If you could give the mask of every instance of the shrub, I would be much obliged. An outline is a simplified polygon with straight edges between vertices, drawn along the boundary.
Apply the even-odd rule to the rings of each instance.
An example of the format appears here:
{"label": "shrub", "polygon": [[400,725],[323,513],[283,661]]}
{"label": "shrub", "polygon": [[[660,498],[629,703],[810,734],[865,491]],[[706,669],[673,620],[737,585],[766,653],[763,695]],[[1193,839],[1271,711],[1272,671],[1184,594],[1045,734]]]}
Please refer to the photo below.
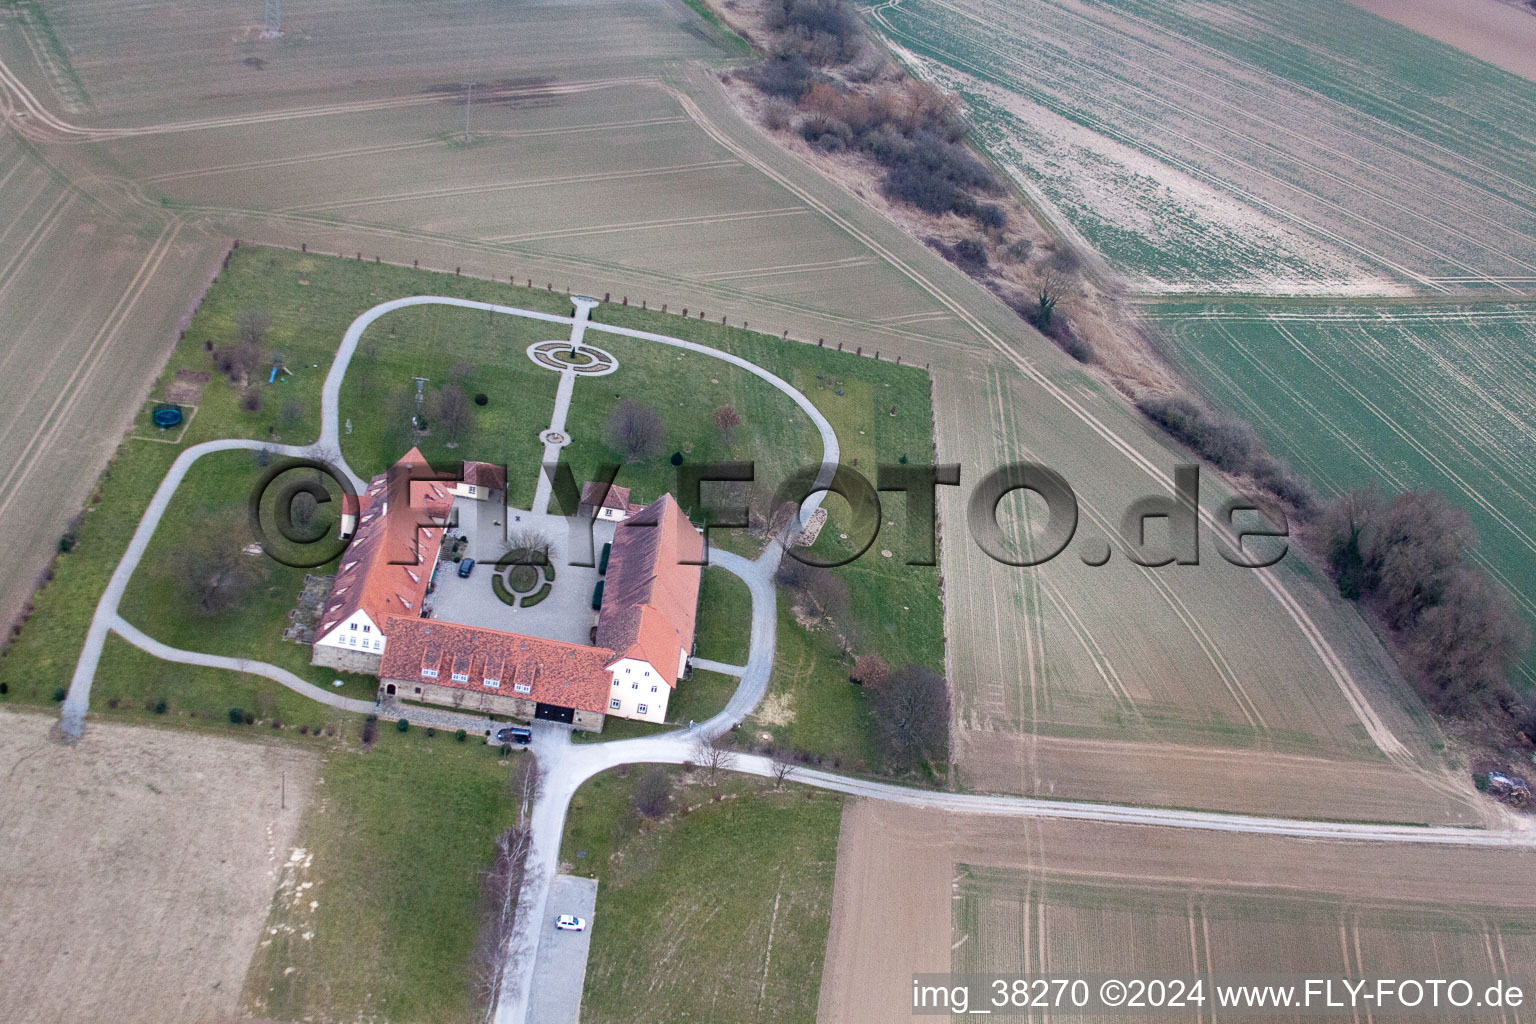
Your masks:
{"label": "shrub", "polygon": [[1482,772],[1478,772],[1473,774],[1473,779],[1475,787],[1479,792],[1487,793],[1489,785],[1489,777],[1487,773]]}
{"label": "shrub", "polygon": [[156,701],[153,707],[153,713],[162,715],[166,713],[168,709],[167,700],[161,699]]}
{"label": "shrub", "polygon": [[361,729],[361,741],[366,746],[371,746],[375,741],[377,737],[377,721],[376,716],[370,715],[364,722]]}
{"label": "shrub", "polygon": [[755,66],[748,74],[749,80],[760,90],[770,96],[797,101],[808,91],[814,79],[814,73],[803,57],[796,54],[785,54],[767,58]]}
{"label": "shrub", "polygon": [[436,732],[434,727],[428,726],[425,731],[425,735],[429,738],[435,737]]}
{"label": "shrub", "polygon": [[254,725],[256,720],[254,712],[247,710],[244,714],[244,722],[248,725]]}
{"label": "shrub", "polygon": [[407,719],[403,717],[397,720],[396,727],[397,731],[401,733],[409,731],[410,725]]}
{"label": "shrub", "polygon": [[8,683],[0,683],[0,695],[7,695],[9,691],[9,687]]}
{"label": "shrub", "polygon": [[663,816],[669,807],[672,793],[672,785],[669,773],[657,764],[647,769],[636,782],[634,797],[636,809],[642,816],[654,819]]}
{"label": "shrub", "polygon": [[783,99],[776,97],[772,97],[764,103],[762,114],[762,124],[771,131],[783,131],[789,128],[793,121],[793,107]]}
{"label": "shrub", "polygon": [[988,256],[986,247],[980,240],[965,237],[949,248],[949,254],[955,263],[970,269],[985,269],[988,264]]}
{"label": "shrub", "polygon": [[996,204],[986,203],[988,204],[977,204],[972,214],[973,218],[983,227],[995,230],[1000,229],[1006,225],[1007,219],[1006,213],[1002,207]]}
{"label": "shrub", "polygon": [[1033,251],[1034,245],[1033,241],[1029,239],[1018,239],[1008,245],[1005,251],[1010,259],[1022,263],[1028,260]]}
{"label": "shrub", "polygon": [[488,396],[484,393],[477,393],[473,400],[475,405],[483,407],[488,404]]}
{"label": "shrub", "polygon": [[67,689],[64,687],[56,687],[52,695],[52,700],[57,703],[61,703],[67,698]]}
{"label": "shrub", "polygon": [[108,700],[108,707],[114,710],[118,709],[121,702],[119,698],[113,697]]}
{"label": "shrub", "polygon": [[1223,470],[1240,473],[1250,467],[1257,445],[1251,430],[1241,422],[1221,419],[1184,395],[1146,396],[1137,403],[1139,409],[1176,439]]}
{"label": "shrub", "polygon": [[466,741],[467,737],[467,731],[461,728],[456,731],[455,736],[455,741],[462,743]]}

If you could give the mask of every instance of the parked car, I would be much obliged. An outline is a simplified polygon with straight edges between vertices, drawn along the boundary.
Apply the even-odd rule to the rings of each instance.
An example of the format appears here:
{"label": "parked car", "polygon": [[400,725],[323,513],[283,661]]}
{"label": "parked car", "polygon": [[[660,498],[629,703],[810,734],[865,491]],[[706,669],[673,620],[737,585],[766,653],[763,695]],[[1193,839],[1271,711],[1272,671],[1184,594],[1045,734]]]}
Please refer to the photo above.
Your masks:
{"label": "parked car", "polygon": [[509,726],[501,729],[496,733],[497,742],[501,744],[513,743],[526,744],[531,742],[533,735],[531,728],[521,726]]}
{"label": "parked car", "polygon": [[469,578],[475,565],[475,560],[471,558],[463,558],[458,564],[458,574],[460,578]]}
{"label": "parked car", "polygon": [[563,914],[558,916],[555,921],[555,925],[558,930],[571,931],[583,931],[586,927],[586,920],[575,915]]}

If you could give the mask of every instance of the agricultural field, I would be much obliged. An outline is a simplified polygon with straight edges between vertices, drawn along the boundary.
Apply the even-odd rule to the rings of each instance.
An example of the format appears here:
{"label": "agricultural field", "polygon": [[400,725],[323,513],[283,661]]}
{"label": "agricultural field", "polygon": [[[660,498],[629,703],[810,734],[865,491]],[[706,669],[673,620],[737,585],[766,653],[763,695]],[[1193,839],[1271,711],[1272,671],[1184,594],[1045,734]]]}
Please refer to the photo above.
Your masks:
{"label": "agricultural field", "polygon": [[76,747],[66,747],[48,736],[57,723],[53,715],[0,711],[0,758],[8,767],[7,784],[0,796],[0,836],[6,851],[6,884],[0,887],[0,925],[6,937],[4,985],[0,985],[0,1017],[15,1024],[106,1019],[131,1024],[235,1018],[242,982],[260,940],[269,902],[315,793],[322,757],[293,745],[98,722]]}
{"label": "agricultural field", "polygon": [[838,795],[792,786],[777,792],[764,780],[730,778],[716,788],[669,768],[675,786],[667,811],[658,821],[640,817],[634,806],[635,786],[646,767],[635,766],[589,779],[574,798],[560,857],[570,871],[600,880],[581,1019],[594,1022],[714,1020],[809,1024],[817,1019],[817,985],[827,933],[842,800]]}
{"label": "agricultural field", "polygon": [[1137,291],[1224,291],[1270,293],[1529,292],[1536,283],[1536,166],[1527,113],[1536,101],[1536,84],[1337,0],[1201,3],[960,0],[897,0],[870,8],[870,21],[920,76],[960,93],[982,144],[1060,228],[1088,242]]}
{"label": "agricultural field", "polygon": [[[1172,302],[1145,306],[1142,317],[1160,336],[1165,352],[1219,406],[1231,410],[1257,428],[1270,449],[1306,473],[1326,495],[1373,484],[1384,494],[1429,487],[1466,509],[1480,535],[1473,559],[1513,594],[1527,617],[1536,621],[1536,450],[1531,397],[1536,391],[1536,306],[1508,304],[1418,305],[1199,304]],[[1536,663],[1528,663],[1520,673],[1527,687],[1536,684]]]}
{"label": "agricultural field", "polygon": [[[939,444],[983,467],[1029,459],[1058,470],[1077,493],[1077,537],[1062,555],[1033,570],[993,561],[962,528],[965,495],[943,496],[946,639],[954,690],[956,756],[961,784],[978,789],[1056,796],[1296,813],[1302,796],[1311,814],[1332,803],[1338,814],[1418,821],[1463,821],[1477,816],[1442,778],[1443,743],[1427,713],[1406,692],[1369,628],[1294,551],[1267,573],[1233,567],[1220,556],[1215,536],[1203,534],[1200,565],[1142,569],[1123,554],[1119,518],[1135,499],[1169,491],[1126,463],[1116,439],[1146,439],[1151,464],[1168,472],[1179,458],[1157,453],[1149,429],[1123,425],[1111,397],[1074,385],[1066,406],[1034,380],[989,369],[964,380],[953,374],[935,380]],[[1273,784],[1283,773],[1244,770],[1212,775],[1194,750],[1301,765],[1320,785],[1305,791]],[[1041,511],[1010,496],[998,515],[1016,555],[1027,554]],[[1079,549],[1113,538],[1110,561],[1096,569],[1082,562]],[[1202,478],[1201,507],[1215,510],[1226,491],[1209,473]],[[1078,416],[1118,434],[1086,437],[1073,426]],[[994,425],[986,437],[977,437],[977,421]]]}
{"label": "agricultural field", "polygon": [[1331,972],[1356,977],[1514,976],[1536,951],[1528,893],[1511,899],[1507,879],[1525,859],[1523,853],[1373,845],[1225,835],[1216,843],[1208,833],[1087,823],[974,817],[865,801],[845,806],[819,1017],[858,1024],[884,1022],[909,1012],[911,974],[961,972],[1058,972],[1062,974]]}

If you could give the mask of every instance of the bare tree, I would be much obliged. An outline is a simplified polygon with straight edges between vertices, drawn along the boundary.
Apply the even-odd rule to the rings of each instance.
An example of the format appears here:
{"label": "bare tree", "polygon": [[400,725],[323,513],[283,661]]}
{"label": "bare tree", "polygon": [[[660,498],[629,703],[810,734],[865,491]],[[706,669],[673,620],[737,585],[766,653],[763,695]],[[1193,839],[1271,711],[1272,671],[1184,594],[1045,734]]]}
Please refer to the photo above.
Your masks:
{"label": "bare tree", "polygon": [[1516,612],[1509,594],[1472,570],[1460,569],[1445,582],[1439,601],[1420,614],[1409,648],[1418,682],[1430,704],[1449,714],[1464,714],[1478,709],[1514,702],[1514,693],[1508,681],[1510,671],[1522,658],[1530,634]]}
{"label": "bare tree", "polygon": [[776,756],[771,761],[770,771],[776,788],[782,788],[796,772],[797,768],[793,763],[784,758]]}
{"label": "bare tree", "polygon": [[272,317],[265,311],[257,307],[243,311],[239,316],[237,323],[237,336],[243,345],[261,346],[272,326]]}
{"label": "bare tree", "polygon": [[947,685],[943,677],[925,666],[912,664],[892,673],[886,683],[871,694],[871,704],[884,746],[893,763],[900,767],[911,768],[924,762],[947,759],[950,716],[950,701]]}
{"label": "bare tree", "polygon": [[729,445],[733,438],[735,431],[743,421],[733,405],[727,404],[716,408],[713,413],[714,422],[724,442]]}
{"label": "bare tree", "polygon": [[457,445],[473,426],[473,415],[470,404],[461,388],[453,383],[439,389],[432,397],[428,414],[429,419],[440,429],[449,445]]}
{"label": "bare tree", "polygon": [[535,562],[548,559],[551,543],[549,537],[541,530],[531,527],[520,527],[509,533],[510,551],[525,551],[529,553],[528,560]]}
{"label": "bare tree", "polygon": [[691,759],[695,765],[704,770],[709,785],[716,786],[719,772],[733,769],[737,758],[736,752],[724,735],[709,737],[701,735],[694,742],[691,752]]}
{"label": "bare tree", "polygon": [[850,673],[850,680],[871,689],[877,689],[886,682],[890,673],[889,667],[885,660],[878,654],[872,653],[858,656]]}
{"label": "bare tree", "polygon": [[265,559],[245,555],[242,550],[247,535],[245,529],[234,521],[220,523],[209,523],[190,545],[180,563],[184,570],[187,592],[194,598],[197,614],[210,616],[222,614],[237,608],[264,577]]}
{"label": "bare tree", "polygon": [[532,846],[532,832],[525,824],[505,829],[495,840],[495,853],[491,867],[481,878],[481,924],[474,949],[475,987],[480,1000],[489,1007],[494,1005],[501,987],[511,953],[509,946],[515,929],[519,904],[528,869],[527,858]]}
{"label": "bare tree", "polygon": [[633,399],[624,399],[615,408],[608,418],[608,435],[613,448],[625,454],[628,461],[637,462],[661,449],[665,429],[660,414],[655,410]]}
{"label": "bare tree", "polygon": [[635,805],[638,812],[645,817],[653,819],[662,817],[669,808],[672,794],[672,784],[671,777],[665,768],[659,765],[653,765],[644,772],[637,781],[634,794]]}
{"label": "bare tree", "polygon": [[1048,260],[1035,271],[1036,306],[1030,311],[1029,319],[1042,332],[1049,331],[1053,325],[1056,308],[1059,302],[1070,295],[1074,288],[1074,273],[1057,265],[1054,260]]}

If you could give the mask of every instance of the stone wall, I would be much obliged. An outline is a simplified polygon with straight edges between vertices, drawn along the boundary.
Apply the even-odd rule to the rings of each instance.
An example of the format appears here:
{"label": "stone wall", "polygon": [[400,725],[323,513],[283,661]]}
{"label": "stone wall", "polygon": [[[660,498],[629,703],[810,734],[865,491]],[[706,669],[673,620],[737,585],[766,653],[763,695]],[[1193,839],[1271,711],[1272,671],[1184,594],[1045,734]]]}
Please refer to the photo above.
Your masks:
{"label": "stone wall", "polygon": [[378,652],[367,652],[323,644],[314,644],[312,650],[312,664],[347,672],[377,675],[383,655]]}

